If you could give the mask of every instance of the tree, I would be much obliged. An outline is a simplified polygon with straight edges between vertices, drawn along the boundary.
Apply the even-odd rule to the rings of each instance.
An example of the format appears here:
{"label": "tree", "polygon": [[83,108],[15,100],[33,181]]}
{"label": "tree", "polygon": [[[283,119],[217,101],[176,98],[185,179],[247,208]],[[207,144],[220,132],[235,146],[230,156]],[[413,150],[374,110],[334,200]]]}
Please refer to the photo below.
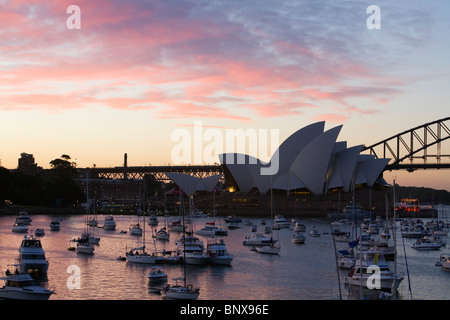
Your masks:
{"label": "tree", "polygon": [[55,204],[70,205],[84,198],[83,192],[75,182],[74,179],[77,173],[76,167],[76,163],[71,161],[71,157],[64,153],[61,157],[50,161],[51,169],[51,179],[47,185],[47,190]]}
{"label": "tree", "polygon": [[[71,157],[68,155],[64,154],[59,158],[55,159],[51,161],[50,162],[51,168],[54,169],[62,169],[67,170],[74,169],[76,168],[76,164],[75,162],[71,162]],[[72,170],[75,172],[76,172],[76,170]]]}

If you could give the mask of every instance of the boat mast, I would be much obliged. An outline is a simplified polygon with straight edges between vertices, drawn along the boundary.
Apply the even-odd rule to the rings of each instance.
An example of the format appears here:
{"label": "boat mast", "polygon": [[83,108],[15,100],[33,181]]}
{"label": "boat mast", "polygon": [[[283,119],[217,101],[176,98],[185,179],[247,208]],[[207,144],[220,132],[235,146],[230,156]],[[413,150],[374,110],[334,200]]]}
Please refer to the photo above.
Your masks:
{"label": "boat mast", "polygon": [[186,249],[185,251],[186,243],[186,238],[185,219],[185,212],[183,198],[182,194],[182,190],[180,188],[180,207],[182,215],[183,235],[184,233],[183,246],[183,277],[184,285],[185,289],[187,287],[186,272]]}

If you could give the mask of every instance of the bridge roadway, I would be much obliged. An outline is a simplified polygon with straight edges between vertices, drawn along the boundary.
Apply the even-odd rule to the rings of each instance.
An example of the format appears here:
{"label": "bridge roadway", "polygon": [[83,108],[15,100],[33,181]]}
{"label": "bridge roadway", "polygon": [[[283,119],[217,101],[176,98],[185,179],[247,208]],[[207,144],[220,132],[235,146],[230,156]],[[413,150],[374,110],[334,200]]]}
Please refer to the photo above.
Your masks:
{"label": "bridge roadway", "polygon": [[[223,168],[219,165],[193,165],[189,166],[139,166],[125,167],[97,168],[79,168],[80,178],[85,178],[87,170],[89,173],[89,179],[106,179],[141,180],[145,175],[150,174],[157,180],[167,182],[171,181],[165,173],[178,173],[189,174],[200,178],[204,178],[218,174],[223,174]],[[396,163],[394,164],[389,164],[386,166],[384,171],[400,170],[406,170],[411,172],[420,169],[450,169],[450,164],[412,163],[407,164],[403,163]]]}
{"label": "bridge roadway", "polygon": [[204,178],[218,174],[222,174],[223,172],[221,165],[191,165],[189,166],[128,166],[105,168],[79,168],[80,177],[86,178],[86,172],[89,172],[89,179],[121,179],[126,180],[131,179],[138,180],[142,179],[146,175],[152,175],[156,180],[168,182],[172,180],[167,177],[166,173],[176,173],[189,174],[200,178]]}

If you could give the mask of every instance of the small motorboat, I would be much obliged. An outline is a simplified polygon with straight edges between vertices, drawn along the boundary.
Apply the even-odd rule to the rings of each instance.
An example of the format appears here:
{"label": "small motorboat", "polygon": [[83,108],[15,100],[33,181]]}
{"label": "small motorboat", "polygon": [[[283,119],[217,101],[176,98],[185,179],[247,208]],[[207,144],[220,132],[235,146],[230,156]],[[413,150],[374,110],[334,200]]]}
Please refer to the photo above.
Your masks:
{"label": "small motorboat", "polygon": [[20,224],[29,225],[31,223],[32,219],[32,217],[31,219],[26,211],[20,211],[18,216],[16,218],[16,223]]}
{"label": "small motorboat", "polygon": [[310,230],[309,235],[313,237],[320,237],[320,234],[318,230],[314,228]]}
{"label": "small motorboat", "polygon": [[39,228],[37,229],[36,229],[34,233],[36,237],[37,236],[44,236],[45,234],[45,233],[44,229]]}
{"label": "small motorboat", "polygon": [[424,241],[423,239],[421,240],[417,240],[412,246],[412,248],[419,250],[439,250],[441,247],[441,245],[435,242],[431,241]]}
{"label": "small motorboat", "polygon": [[272,245],[266,245],[268,246],[256,247],[253,250],[259,253],[268,254],[279,255],[280,251],[280,246]]}
{"label": "small motorboat", "polygon": [[291,240],[294,243],[298,243],[302,244],[305,243],[306,237],[299,232],[296,232],[293,236]]}
{"label": "small motorboat", "polygon": [[28,232],[28,226],[23,224],[17,223],[15,223],[12,229],[13,232],[20,233],[24,233]]}
{"label": "small motorboat", "polygon": [[272,237],[268,238],[263,235],[264,234],[258,233],[251,233],[250,235],[246,236],[243,242],[243,245],[260,246],[271,245],[278,241],[276,239],[275,241]]}
{"label": "small motorboat", "polygon": [[50,230],[52,231],[56,231],[60,230],[60,223],[58,219],[57,218],[53,218],[52,221],[51,220],[49,227],[50,225]]}
{"label": "small motorboat", "polygon": [[167,275],[161,268],[157,267],[152,267],[148,275],[149,281],[152,282],[162,282],[167,281]]}
{"label": "small motorboat", "polygon": [[151,237],[155,238],[159,240],[169,240],[170,238],[170,233],[166,230],[165,226],[158,231]]}

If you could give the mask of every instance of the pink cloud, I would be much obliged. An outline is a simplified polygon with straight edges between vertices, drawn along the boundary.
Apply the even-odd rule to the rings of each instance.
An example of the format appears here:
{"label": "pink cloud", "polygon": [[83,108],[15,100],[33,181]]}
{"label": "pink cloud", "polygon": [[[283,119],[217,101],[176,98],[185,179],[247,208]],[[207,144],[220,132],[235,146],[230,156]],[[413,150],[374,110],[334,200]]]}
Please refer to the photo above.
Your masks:
{"label": "pink cloud", "polygon": [[346,115],[342,114],[330,113],[325,113],[327,114],[322,114],[318,115],[313,119],[316,121],[322,121],[338,123],[343,123],[345,122],[350,118]]}
{"label": "pink cloud", "polygon": [[[27,109],[61,110],[100,104],[113,108],[129,110],[155,109],[158,119],[201,118],[221,118],[244,122],[253,121],[249,114],[253,113],[255,118],[294,115],[302,114],[307,108],[317,108],[324,102],[342,108],[355,108],[349,101],[355,97],[374,99],[380,103],[386,103],[399,91],[383,89],[383,83],[396,81],[377,74],[367,65],[346,55],[345,49],[333,51],[335,44],[310,45],[296,34],[279,34],[265,25],[250,27],[229,17],[212,3],[205,7],[198,7],[195,2],[180,1],[174,3],[157,1],[76,1],[81,10],[82,30],[69,30],[64,26],[68,15],[65,9],[72,4],[69,0],[49,2],[17,0],[11,3],[6,10],[0,11],[0,20],[5,30],[1,56],[5,62],[0,80],[0,87],[8,88],[0,91],[1,110]],[[379,86],[349,87],[345,84],[349,79],[376,80]],[[249,10],[249,25],[258,19]]]}

